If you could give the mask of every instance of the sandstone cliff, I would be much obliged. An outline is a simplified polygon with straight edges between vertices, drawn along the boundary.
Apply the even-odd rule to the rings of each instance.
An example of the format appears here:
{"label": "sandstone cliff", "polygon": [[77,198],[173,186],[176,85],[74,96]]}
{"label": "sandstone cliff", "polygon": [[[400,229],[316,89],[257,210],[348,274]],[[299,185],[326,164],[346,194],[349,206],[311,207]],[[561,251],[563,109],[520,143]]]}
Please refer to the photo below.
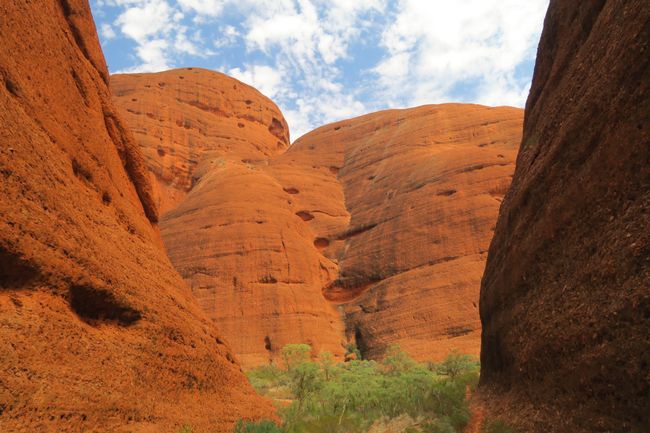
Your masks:
{"label": "sandstone cliff", "polygon": [[160,192],[160,208],[163,213],[177,206],[201,175],[215,165],[223,164],[225,159],[247,162],[260,160],[283,152],[289,146],[289,130],[282,114],[275,104],[256,90],[225,75],[195,68],[187,68],[152,74],[112,75],[111,80],[111,89],[117,104],[140,146]]}
{"label": "sandstone cliff", "polygon": [[540,44],[532,88],[526,107],[525,128],[512,187],[503,202],[481,289],[482,347],[482,385],[504,398],[495,400],[495,406],[510,403],[512,410],[506,415],[521,422],[525,431],[584,432],[646,432],[650,423],[650,225],[650,6],[646,0],[609,0],[582,2],[552,0]]}
{"label": "sandstone cliff", "polygon": [[343,309],[348,339],[356,342],[365,357],[380,357],[391,344],[398,344],[417,359],[442,359],[453,349],[478,355],[480,332],[478,309],[478,291],[486,254],[500,202],[510,182],[521,128],[522,111],[514,108],[491,108],[473,105],[446,104],[380,112],[322,127],[300,138],[287,153],[271,161],[269,168],[283,184],[301,191],[294,198],[313,232],[314,244],[338,266],[338,276],[323,288],[325,297]]}
{"label": "sandstone cliff", "polygon": [[225,75],[201,69],[183,69],[155,74],[112,76],[115,99],[144,151],[161,191],[173,191],[174,198],[163,204],[163,208],[174,208],[165,214],[161,222],[162,233],[169,256],[209,316],[216,321],[244,365],[268,364],[285,344],[308,342],[318,351],[329,351],[339,357],[343,355],[344,341],[340,314],[322,297],[321,290],[335,266],[315,249],[309,227],[298,215],[291,190],[265,171],[267,158],[282,153],[290,141],[285,120],[276,105],[253,88]]}
{"label": "sandstone cliff", "polygon": [[[479,354],[478,290],[488,246],[501,199],[509,184],[521,132],[522,110],[453,104],[380,112],[325,126],[305,135],[286,151],[273,125],[286,125],[276,106],[261,94],[235,80],[210,71],[184,69],[155,74],[113,76],[115,99],[142,147],[162,189],[183,185],[182,194],[160,221],[168,255],[246,366],[275,360],[279,349],[287,343],[307,342],[340,358],[348,341],[357,342],[366,356],[379,357],[390,344],[398,343],[419,359],[440,359],[453,349]],[[198,135],[190,125],[200,125],[213,132]],[[161,174],[182,172],[187,181]],[[189,165],[184,158],[191,151],[196,153]],[[205,100],[192,99],[209,93]]]}
{"label": "sandstone cliff", "polygon": [[108,74],[86,0],[46,0],[37,2],[3,2],[0,6],[0,172],[0,431],[25,432],[105,431],[175,432],[183,422],[194,425],[198,431],[229,431],[236,418],[272,414],[271,405],[254,394],[233,356],[165,256],[155,223],[159,218],[144,159],[114,107],[108,91]]}

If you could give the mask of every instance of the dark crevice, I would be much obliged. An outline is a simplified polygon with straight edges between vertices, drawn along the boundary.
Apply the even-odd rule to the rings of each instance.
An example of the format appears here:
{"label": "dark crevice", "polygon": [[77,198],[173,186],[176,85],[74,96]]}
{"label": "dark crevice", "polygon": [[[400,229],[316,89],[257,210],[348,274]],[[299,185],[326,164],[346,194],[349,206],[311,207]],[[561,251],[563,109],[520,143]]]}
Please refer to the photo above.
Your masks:
{"label": "dark crevice", "polygon": [[38,267],[26,260],[18,254],[8,250],[0,245],[0,288],[5,289],[19,289],[24,288],[32,283],[39,278],[40,274]]}
{"label": "dark crevice", "polygon": [[355,343],[357,348],[361,354],[362,360],[367,358],[368,349],[367,344],[362,331],[359,325],[360,324],[356,324],[354,329],[354,333]]}
{"label": "dark crevice", "polygon": [[276,278],[271,275],[265,275],[258,280],[259,283],[264,284],[275,284],[279,281]]}
{"label": "dark crevice", "polygon": [[473,329],[471,328],[460,326],[451,326],[453,327],[448,327],[445,331],[449,339],[450,338],[456,338],[471,333]]}
{"label": "dark crevice", "polygon": [[86,168],[77,160],[76,159],[72,159],[72,163],[71,161],[73,173],[77,178],[90,182],[92,181],[92,173]]}
{"label": "dark crevice", "polygon": [[269,336],[265,336],[264,341],[265,345],[265,349],[270,352],[271,351],[273,350],[272,344]]}
{"label": "dark crevice", "polygon": [[299,217],[304,221],[309,221],[314,219],[314,215],[307,211],[300,211],[295,214]]}
{"label": "dark crevice", "polygon": [[76,69],[71,69],[70,72],[76,87],[86,106],[89,106],[89,101],[88,94],[83,83],[83,82],[75,70]]}
{"label": "dark crevice", "polygon": [[347,231],[343,234],[338,237],[338,240],[346,240],[371,230],[377,226],[378,224],[375,223],[367,225],[358,227]]}
{"label": "dark crevice", "polygon": [[319,237],[314,240],[314,246],[319,249],[323,249],[328,247],[330,243],[330,241],[326,238]]}
{"label": "dark crevice", "polygon": [[19,96],[19,89],[17,85],[5,74],[4,75],[5,87],[8,92],[14,96],[17,97]]}
{"label": "dark crevice", "polygon": [[60,4],[65,18],[67,22],[73,37],[78,47],[81,51],[83,55],[95,69],[107,86],[109,83],[109,76],[97,66],[90,55],[90,54],[84,38],[81,31],[73,21],[73,17],[76,13],[68,0],[60,0]]}
{"label": "dark crevice", "polygon": [[113,113],[105,110],[104,115],[105,128],[109,136],[116,147],[124,168],[139,198],[146,216],[150,222],[157,223],[159,218],[158,212],[150,185],[149,186],[148,172],[145,171],[143,162],[139,160],[139,149],[130,141],[129,136],[122,124]]}
{"label": "dark crevice", "polygon": [[69,290],[69,299],[70,305],[73,310],[81,319],[90,324],[94,325],[107,322],[123,326],[129,326],[134,324],[140,320],[142,316],[139,312],[119,300],[111,293],[107,290],[94,287],[87,285],[72,285]]}
{"label": "dark crevice", "polygon": [[273,117],[271,125],[268,128],[269,132],[280,140],[286,144],[288,140],[285,134],[285,129],[283,123],[277,118]]}

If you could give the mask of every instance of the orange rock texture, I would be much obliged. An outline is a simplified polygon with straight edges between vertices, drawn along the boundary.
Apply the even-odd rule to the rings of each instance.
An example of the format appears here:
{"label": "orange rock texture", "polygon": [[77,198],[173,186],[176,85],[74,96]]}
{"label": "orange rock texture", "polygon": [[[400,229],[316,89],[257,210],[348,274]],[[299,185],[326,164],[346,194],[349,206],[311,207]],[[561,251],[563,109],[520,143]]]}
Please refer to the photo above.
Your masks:
{"label": "orange rock texture", "polygon": [[482,349],[482,383],[484,390],[494,390],[493,400],[499,405],[511,401],[511,411],[505,415],[520,420],[524,432],[646,432],[650,423],[650,218],[650,9],[647,0],[575,2],[551,0],[540,45],[533,83],[526,108],[524,133],[512,187],[503,201],[482,284],[480,306],[483,326]]}
{"label": "orange rock texture", "polygon": [[283,185],[301,191],[293,197],[303,214],[311,216],[307,222],[313,233],[314,245],[328,258],[338,265],[338,276],[323,288],[324,296],[343,310],[347,337],[356,343],[366,358],[379,358],[391,344],[398,344],[416,358],[440,360],[454,349],[478,355],[480,328],[478,313],[478,291],[486,254],[500,202],[510,182],[521,131],[522,110],[513,108],[491,108],[473,105],[447,104],[380,112],[322,127],[302,137],[283,155],[271,161],[269,168]]}
{"label": "orange rock texture", "polygon": [[[509,184],[521,132],[523,110],[454,104],[385,111],[329,125],[305,135],[286,151],[272,125],[286,125],[276,106],[262,95],[235,80],[210,71],[185,69],[156,74],[114,76],[112,84],[116,101],[139,140],[153,172],[158,173],[162,161],[169,161],[168,172],[175,172],[175,155],[186,155],[191,131],[183,126],[212,122],[226,127],[203,144],[196,140],[193,149],[210,148],[196,153],[182,200],[161,218],[162,235],[171,260],[189,284],[209,315],[214,318],[245,366],[273,361],[284,344],[306,342],[341,358],[346,342],[356,342],[367,357],[380,357],[389,345],[397,343],[419,359],[440,359],[453,349],[479,354],[478,286],[500,201]],[[249,124],[243,113],[261,106],[261,123]],[[212,83],[211,96],[201,103],[190,98],[208,93],[204,83]],[[216,99],[223,109],[201,110],[194,106],[206,106]],[[157,176],[163,190],[169,185],[167,176]],[[166,101],[155,109],[141,101]],[[189,95],[186,103],[175,100],[178,94]],[[152,140],[152,131],[168,131]],[[227,129],[233,121],[244,126]],[[262,149],[259,155],[251,155],[251,149]],[[174,114],[160,117],[159,112]]]}
{"label": "orange rock texture", "polygon": [[186,68],[156,74],[118,75],[111,76],[111,90],[145,156],[148,165],[157,180],[154,184],[159,188],[159,206],[163,213],[176,207],[185,197],[200,177],[215,165],[223,164],[225,159],[233,159],[244,163],[261,160],[281,153],[289,146],[289,132],[287,124],[277,106],[254,89],[225,75],[194,68]]}
{"label": "orange rock texture", "polygon": [[2,2],[0,44],[0,233],[0,432],[176,432],[183,423],[193,425],[197,432],[229,432],[238,417],[272,416],[272,405],[254,394],[228,348],[165,255],[156,225],[158,213],[143,156],[113,106],[108,89],[108,74],[88,5],[85,0],[45,0],[37,2]]}
{"label": "orange rock texture", "polygon": [[339,312],[322,297],[321,290],[337,267],[315,249],[309,226],[296,214],[299,210],[293,203],[294,194],[264,169],[268,158],[283,153],[289,142],[289,132],[285,120],[276,105],[253,88],[222,74],[201,69],[183,69],[154,74],[112,76],[112,86],[116,101],[139,142],[163,193],[162,209],[173,207],[162,219],[161,226],[166,248],[170,258],[211,318],[215,320],[244,365],[256,365],[271,362],[285,344],[308,342],[318,351],[329,351],[338,356],[343,356],[343,329]]}

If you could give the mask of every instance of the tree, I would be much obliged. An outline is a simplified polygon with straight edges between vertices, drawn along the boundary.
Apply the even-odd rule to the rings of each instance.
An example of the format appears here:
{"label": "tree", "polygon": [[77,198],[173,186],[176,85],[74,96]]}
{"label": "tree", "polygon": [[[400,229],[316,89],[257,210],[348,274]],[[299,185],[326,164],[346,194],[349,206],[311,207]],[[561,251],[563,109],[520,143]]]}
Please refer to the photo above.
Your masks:
{"label": "tree", "polygon": [[286,345],[282,348],[281,355],[285,364],[286,371],[290,371],[297,366],[309,360],[311,351],[311,346],[307,344],[290,344]]}
{"label": "tree", "polygon": [[453,381],[462,374],[476,370],[476,362],[468,355],[459,354],[457,351],[454,351],[447,356],[447,358],[438,366],[437,370],[438,374],[445,375],[449,377]]}

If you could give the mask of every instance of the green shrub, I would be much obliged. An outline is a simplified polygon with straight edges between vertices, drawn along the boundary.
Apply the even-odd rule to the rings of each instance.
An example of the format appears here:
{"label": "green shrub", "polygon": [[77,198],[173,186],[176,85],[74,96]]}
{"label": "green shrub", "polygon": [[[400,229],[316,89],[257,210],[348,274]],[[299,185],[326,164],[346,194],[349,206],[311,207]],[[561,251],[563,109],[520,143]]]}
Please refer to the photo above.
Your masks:
{"label": "green shrub", "polygon": [[350,354],[354,354],[357,361],[358,360],[362,360],[362,355],[356,344],[352,343],[348,343],[346,347],[346,356]]}
{"label": "green shrub", "polygon": [[286,371],[291,371],[295,367],[309,360],[311,351],[311,346],[304,344],[290,344],[283,347],[281,353],[285,365]]}
{"label": "green shrub", "polygon": [[460,432],[468,422],[470,415],[469,406],[465,399],[466,387],[478,381],[478,364],[470,357],[453,353],[440,364],[425,364],[416,362],[397,346],[391,346],[382,362],[358,360],[336,364],[329,353],[320,354],[317,362],[311,361],[311,348],[307,345],[288,345],[282,349],[283,369],[272,366],[259,367],[247,373],[251,382],[259,392],[272,397],[277,395],[279,388],[291,395],[279,398],[294,400],[291,404],[284,406],[279,410],[284,423],[282,428],[253,423],[239,424],[236,433],[267,433],[261,428],[273,428],[268,432],[299,433],[366,433],[374,422],[381,419],[388,420],[407,415],[412,419],[422,420],[421,431],[425,433],[449,433]]}
{"label": "green shrub", "polygon": [[192,427],[189,425],[186,424],[182,426],[178,432],[179,433],[193,433],[194,431],[193,427]]}
{"label": "green shrub", "polygon": [[278,427],[275,423],[271,421],[265,420],[254,422],[242,420],[239,420],[235,427],[235,433],[283,433],[282,428]]}
{"label": "green shrub", "polygon": [[448,377],[452,380],[454,380],[463,374],[471,371],[478,370],[478,363],[469,355],[460,354],[454,350],[438,367],[437,370],[438,374],[444,375]]}
{"label": "green shrub", "polygon": [[452,424],[446,417],[441,419],[437,419],[430,422],[424,424],[422,430],[423,433],[457,433],[457,431]]}

